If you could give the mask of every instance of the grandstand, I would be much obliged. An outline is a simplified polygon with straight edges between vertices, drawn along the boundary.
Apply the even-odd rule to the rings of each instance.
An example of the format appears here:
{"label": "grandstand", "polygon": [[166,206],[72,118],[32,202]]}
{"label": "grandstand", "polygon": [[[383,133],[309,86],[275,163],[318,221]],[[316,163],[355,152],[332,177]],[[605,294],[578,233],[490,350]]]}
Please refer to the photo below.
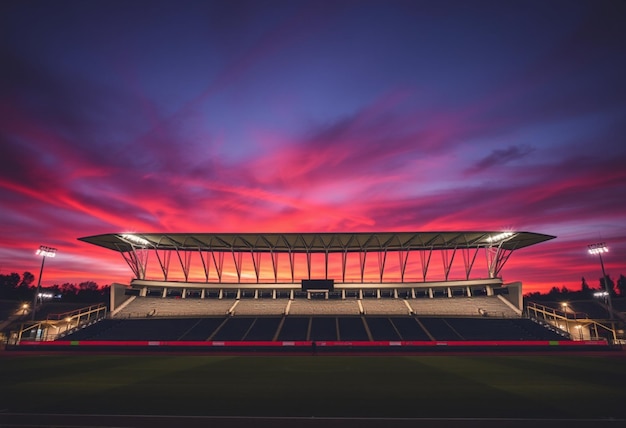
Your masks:
{"label": "grandstand", "polygon": [[[129,284],[112,284],[109,311],[95,318],[78,314],[68,317],[68,326],[53,335],[42,335],[49,344],[121,344],[140,346],[185,346],[206,349],[288,347],[348,349],[354,347],[377,349],[393,346],[395,350],[444,345],[495,345],[499,346],[590,343],[600,335],[590,333],[585,340],[538,316],[529,317],[523,306],[521,282],[504,283],[499,273],[514,251],[555,237],[527,232],[391,232],[386,233],[262,234],[111,234],[84,238],[79,240],[119,252],[136,276]],[[15,344],[28,345],[39,340],[36,332],[46,326],[25,328],[16,335]],[[154,254],[159,266],[150,270],[148,254]],[[394,264],[386,260],[392,252],[399,256]],[[480,251],[486,254],[482,266],[477,262]],[[279,254],[287,257],[288,264],[279,264]],[[169,265],[173,253],[180,264]]]}

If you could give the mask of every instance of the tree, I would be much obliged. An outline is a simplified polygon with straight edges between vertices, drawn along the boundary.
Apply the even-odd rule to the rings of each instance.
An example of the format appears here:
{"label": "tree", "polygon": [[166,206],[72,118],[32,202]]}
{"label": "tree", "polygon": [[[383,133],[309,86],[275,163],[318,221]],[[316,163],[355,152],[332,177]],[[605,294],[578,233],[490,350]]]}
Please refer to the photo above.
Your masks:
{"label": "tree", "polygon": [[32,273],[28,272],[24,272],[22,279],[19,285],[20,287],[24,287],[28,288],[32,286],[35,280],[35,276]]}
{"label": "tree", "polygon": [[590,291],[590,288],[584,277],[582,277],[581,282],[581,291],[587,293]]}
{"label": "tree", "polygon": [[581,289],[580,293],[583,298],[590,298],[592,294],[591,289],[586,280],[583,276],[581,279]]}
{"label": "tree", "polygon": [[622,274],[620,274],[620,276],[617,282],[617,287],[619,291],[620,296],[625,297],[626,295],[626,277]]}
{"label": "tree", "polygon": [[65,283],[60,286],[61,293],[63,294],[63,297],[67,297],[71,295],[73,296],[77,294],[78,290],[75,284],[69,283]]}
{"label": "tree", "polygon": [[8,275],[0,275],[0,298],[13,299],[17,298],[17,288],[19,284],[20,280],[20,275],[16,273],[12,273]]}
{"label": "tree", "polygon": [[556,297],[557,296],[561,294],[561,290],[558,287],[554,286],[553,286],[548,293],[548,295]]}
{"label": "tree", "polygon": [[78,289],[77,295],[77,300],[83,302],[96,302],[100,300],[101,296],[98,284],[92,281],[88,281],[79,284]]}
{"label": "tree", "polygon": [[606,288],[612,296],[615,296],[616,294],[615,288],[615,284],[608,274],[603,278],[600,278],[600,286],[601,290],[605,290],[605,280],[606,282]]}

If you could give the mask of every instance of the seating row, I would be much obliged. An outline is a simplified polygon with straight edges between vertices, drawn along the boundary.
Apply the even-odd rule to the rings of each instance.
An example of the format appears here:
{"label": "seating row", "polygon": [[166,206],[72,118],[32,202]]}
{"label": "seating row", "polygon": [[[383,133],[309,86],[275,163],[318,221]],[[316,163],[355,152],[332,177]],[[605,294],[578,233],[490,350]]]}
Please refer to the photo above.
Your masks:
{"label": "seating row", "polygon": [[500,318],[476,318],[393,316],[287,316],[257,317],[244,316],[236,317],[224,316],[198,318],[106,319],[68,335],[63,340],[105,340],[194,341],[306,341],[418,341],[441,340],[449,341],[468,340],[563,340],[562,336],[528,319]]}
{"label": "seating row", "polygon": [[403,299],[395,298],[334,300],[297,298],[292,300],[284,299],[184,299],[149,297],[131,297],[129,302],[113,315],[118,318],[167,317],[209,316],[224,315],[244,316],[299,315],[405,315],[411,314],[440,316],[478,316],[503,317],[520,317],[514,310],[496,296],[479,296],[475,297],[465,297],[422,299]]}

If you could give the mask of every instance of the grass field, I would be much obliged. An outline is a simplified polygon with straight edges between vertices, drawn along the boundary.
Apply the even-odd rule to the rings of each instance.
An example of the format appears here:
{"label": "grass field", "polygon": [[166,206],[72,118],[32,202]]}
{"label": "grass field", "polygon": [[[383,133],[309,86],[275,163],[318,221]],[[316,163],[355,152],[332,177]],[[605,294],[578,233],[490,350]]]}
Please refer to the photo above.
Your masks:
{"label": "grass field", "polygon": [[552,355],[542,356],[445,355],[421,356],[216,356],[194,355],[59,355],[13,354],[9,352],[0,358],[0,412],[243,416],[440,417],[453,418],[482,417],[591,418],[626,418],[626,359],[620,357]]}

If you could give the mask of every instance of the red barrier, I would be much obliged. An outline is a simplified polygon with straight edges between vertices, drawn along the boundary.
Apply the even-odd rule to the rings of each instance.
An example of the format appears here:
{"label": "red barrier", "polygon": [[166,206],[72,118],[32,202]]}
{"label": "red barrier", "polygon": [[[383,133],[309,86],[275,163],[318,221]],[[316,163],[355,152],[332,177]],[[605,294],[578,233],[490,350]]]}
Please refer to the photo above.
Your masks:
{"label": "red barrier", "polygon": [[588,340],[586,341],[314,341],[185,341],[21,341],[18,346],[23,347],[35,346],[70,347],[78,346],[85,347],[177,347],[182,348],[186,347],[229,348],[277,348],[286,347],[299,348],[316,346],[325,348],[340,347],[354,347],[359,348],[363,347],[376,348],[436,347],[541,347],[550,347],[555,346],[568,347],[591,346],[607,346],[607,342],[603,340]]}

